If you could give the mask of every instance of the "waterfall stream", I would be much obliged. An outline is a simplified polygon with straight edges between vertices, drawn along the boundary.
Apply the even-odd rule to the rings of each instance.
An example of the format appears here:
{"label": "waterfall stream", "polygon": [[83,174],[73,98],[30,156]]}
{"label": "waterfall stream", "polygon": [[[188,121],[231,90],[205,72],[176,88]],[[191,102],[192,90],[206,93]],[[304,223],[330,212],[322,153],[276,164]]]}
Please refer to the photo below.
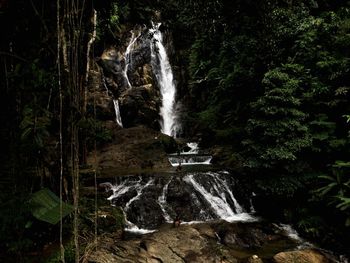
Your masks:
{"label": "waterfall stream", "polygon": [[163,37],[162,33],[159,29],[161,24],[159,23],[157,24],[153,24],[153,28],[149,31],[153,34],[153,38],[151,44],[151,51],[153,70],[156,76],[160,88],[162,103],[160,110],[161,120],[161,132],[170,136],[176,137],[178,134],[180,126],[177,120],[175,96],[176,94],[176,90],[173,78],[173,74],[166,51],[163,41]]}
{"label": "waterfall stream", "polygon": [[132,65],[132,53],[134,46],[135,43],[140,36],[141,34],[136,35],[134,31],[131,31],[132,36],[131,37],[128,45],[124,54],[124,57],[125,63],[123,72],[126,80],[127,82],[128,88],[131,88],[132,86],[128,77],[128,68],[131,63]]}
{"label": "waterfall stream", "polygon": [[121,116],[119,107],[119,103],[117,99],[115,99],[113,100],[116,117],[116,120],[117,124],[121,127],[123,127]]}
{"label": "waterfall stream", "polygon": [[113,192],[108,199],[115,205],[121,206],[124,211],[128,230],[145,231],[148,229],[155,229],[164,223],[172,222],[176,216],[180,216],[183,223],[202,222],[210,220],[224,220],[229,222],[238,221],[252,221],[256,220],[253,215],[247,212],[239,203],[234,196],[235,183],[231,175],[224,172],[199,172],[186,174],[183,177],[175,176],[170,177],[166,176],[146,176],[138,177],[134,176],[118,177],[119,182],[115,184],[105,183],[102,185],[108,190]]}

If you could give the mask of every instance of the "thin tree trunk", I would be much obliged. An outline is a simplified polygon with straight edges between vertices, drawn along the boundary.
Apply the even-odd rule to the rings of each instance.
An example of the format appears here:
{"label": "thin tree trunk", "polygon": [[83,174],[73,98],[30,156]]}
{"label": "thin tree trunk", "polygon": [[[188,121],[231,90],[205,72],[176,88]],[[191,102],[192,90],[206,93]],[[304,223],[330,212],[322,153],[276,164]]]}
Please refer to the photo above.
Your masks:
{"label": "thin tree trunk", "polygon": [[63,117],[62,119],[63,107],[63,101],[62,90],[61,79],[60,56],[60,49],[61,45],[60,38],[61,40],[60,15],[60,0],[57,0],[57,68],[58,74],[59,96],[59,134],[60,156],[60,188],[59,186],[60,196],[60,240],[61,262],[65,263],[65,259],[63,241],[63,198],[62,194],[63,188],[63,142],[62,129],[62,125]]}
{"label": "thin tree trunk", "polygon": [[94,42],[96,38],[96,28],[97,18],[97,14],[96,10],[93,10],[93,32],[92,36],[87,45],[87,51],[86,62],[87,60],[86,67],[85,79],[84,92],[84,100],[83,111],[86,112],[87,102],[88,84],[88,79],[90,68],[90,53],[91,47]]}

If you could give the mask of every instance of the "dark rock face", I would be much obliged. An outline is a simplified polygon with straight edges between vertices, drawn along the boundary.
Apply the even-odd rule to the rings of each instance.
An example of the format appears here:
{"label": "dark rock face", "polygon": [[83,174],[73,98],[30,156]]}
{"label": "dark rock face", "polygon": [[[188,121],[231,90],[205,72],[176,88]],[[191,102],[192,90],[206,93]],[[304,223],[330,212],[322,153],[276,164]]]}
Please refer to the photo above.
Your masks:
{"label": "dark rock face", "polygon": [[160,130],[159,121],[159,115],[158,111],[160,102],[159,97],[157,93],[153,88],[152,84],[146,84],[146,85],[135,87],[127,90],[121,94],[120,99],[120,110],[123,117],[123,123],[124,127],[133,127],[140,124],[145,125],[152,128],[156,130]]}
{"label": "dark rock face", "polygon": [[215,215],[213,215],[209,208],[209,204],[198,195],[191,186],[184,182],[181,177],[175,177],[171,182],[168,187],[167,197],[166,200],[169,206],[173,208],[173,217],[177,215],[184,221],[202,220],[206,220],[215,218]]}
{"label": "dark rock face", "polygon": [[130,206],[132,213],[128,213],[128,219],[132,222],[138,222],[138,226],[141,228],[146,228],[155,229],[162,224],[165,223],[160,206],[159,205],[154,197],[159,195],[157,195],[158,190],[155,186],[151,191],[144,195],[142,199],[135,200]]}
{"label": "dark rock face", "polygon": [[103,76],[101,70],[95,65],[97,70],[90,70],[89,75],[89,82],[88,87],[89,85],[88,100],[88,105],[92,107],[95,103],[96,111],[96,117],[100,120],[106,121],[107,120],[115,120],[115,115],[113,103],[113,94],[107,91],[103,84]]}
{"label": "dark rock face", "polygon": [[[154,129],[159,130],[159,118],[160,96],[156,78],[153,72],[151,62],[151,37],[147,28],[142,28],[137,26],[133,29],[134,37],[137,36],[134,42],[130,42],[133,40],[131,33],[124,33],[126,36],[123,41],[124,45],[117,47],[111,47],[105,50],[101,56],[99,63],[102,67],[104,72],[106,85],[113,95],[113,98],[119,100],[123,125],[127,128],[139,125],[145,125]],[[130,52],[127,58],[125,54],[129,43],[133,43],[129,48]],[[131,86],[131,88],[128,83],[128,79]]]}

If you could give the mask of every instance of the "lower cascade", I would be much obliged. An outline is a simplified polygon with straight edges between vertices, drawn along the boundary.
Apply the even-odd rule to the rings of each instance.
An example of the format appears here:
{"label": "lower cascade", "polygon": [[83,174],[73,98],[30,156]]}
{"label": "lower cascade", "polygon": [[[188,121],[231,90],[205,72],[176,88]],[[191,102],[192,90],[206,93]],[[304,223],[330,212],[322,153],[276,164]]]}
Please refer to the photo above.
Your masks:
{"label": "lower cascade", "polygon": [[115,184],[107,183],[102,184],[107,190],[112,192],[108,199],[114,205],[122,206],[127,224],[127,230],[145,233],[151,229],[155,229],[164,223],[169,223],[173,222],[175,218],[180,218],[183,223],[205,222],[215,220],[224,220],[229,222],[242,221],[255,221],[256,219],[252,214],[249,207],[246,209],[239,203],[234,195],[234,189],[237,189],[235,180],[229,172],[222,171],[218,172],[203,172],[189,173],[184,175],[160,176],[126,176],[116,178],[117,182]]}

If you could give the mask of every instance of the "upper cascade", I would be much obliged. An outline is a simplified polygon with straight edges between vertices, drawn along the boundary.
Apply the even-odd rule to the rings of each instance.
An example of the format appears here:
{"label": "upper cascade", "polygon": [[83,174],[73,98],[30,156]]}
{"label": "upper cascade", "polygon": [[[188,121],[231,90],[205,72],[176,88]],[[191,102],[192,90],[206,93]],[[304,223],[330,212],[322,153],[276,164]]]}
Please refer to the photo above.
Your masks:
{"label": "upper cascade", "polygon": [[131,88],[132,86],[129,79],[128,74],[128,68],[130,64],[132,64],[132,53],[134,46],[135,43],[140,36],[141,34],[140,32],[137,36],[134,31],[131,31],[132,36],[131,37],[128,45],[124,54],[125,65],[124,68],[124,75],[127,82],[128,88]]}
{"label": "upper cascade", "polygon": [[123,127],[120,111],[119,104],[118,100],[115,99],[113,100],[114,106],[116,117],[116,121],[119,126],[123,128]]}
{"label": "upper cascade", "polygon": [[161,123],[160,121],[161,128],[161,132],[168,135],[173,137],[177,137],[180,129],[180,125],[178,121],[178,118],[176,110],[176,100],[175,102],[176,88],[174,82],[172,69],[169,61],[163,41],[163,36],[161,31],[159,30],[161,23],[153,24],[153,28],[149,30],[153,37],[151,44],[151,49],[152,65],[153,71],[157,79],[160,90],[161,96],[161,105],[160,109]]}
{"label": "upper cascade", "polygon": [[[123,126],[126,128],[144,125],[153,129],[158,129],[163,133],[173,137],[178,137],[180,132],[180,126],[177,112],[178,106],[175,99],[176,95],[176,90],[173,73],[165,46],[166,38],[160,30],[160,22],[149,28],[144,26],[136,25],[130,30],[121,33],[124,43],[119,43],[114,46],[108,47],[103,53],[99,62],[103,70],[104,83],[108,91],[108,97],[102,102],[109,103],[109,107],[114,104],[112,100],[117,100],[119,105],[114,102],[115,110],[116,115],[120,113],[120,118],[124,122],[117,121],[119,126]],[[120,106],[119,111],[116,106]]]}

